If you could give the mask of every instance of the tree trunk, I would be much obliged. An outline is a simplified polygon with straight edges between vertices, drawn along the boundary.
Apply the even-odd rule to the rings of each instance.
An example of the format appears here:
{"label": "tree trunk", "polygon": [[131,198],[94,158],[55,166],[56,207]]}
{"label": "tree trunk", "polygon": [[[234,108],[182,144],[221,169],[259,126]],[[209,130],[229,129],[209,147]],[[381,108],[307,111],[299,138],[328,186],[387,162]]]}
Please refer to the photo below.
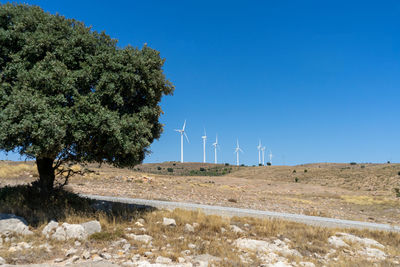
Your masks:
{"label": "tree trunk", "polygon": [[50,158],[37,158],[36,161],[38,171],[39,175],[39,181],[38,183],[42,193],[47,194],[49,194],[53,189],[55,177],[54,169],[53,168],[53,164],[54,160]]}

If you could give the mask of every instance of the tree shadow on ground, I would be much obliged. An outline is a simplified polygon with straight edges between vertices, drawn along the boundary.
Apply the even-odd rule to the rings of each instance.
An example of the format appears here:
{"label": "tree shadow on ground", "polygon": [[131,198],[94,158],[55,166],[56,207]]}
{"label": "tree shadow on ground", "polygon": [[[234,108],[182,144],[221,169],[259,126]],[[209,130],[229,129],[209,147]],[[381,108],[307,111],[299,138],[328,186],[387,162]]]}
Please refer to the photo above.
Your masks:
{"label": "tree shadow on ground", "polygon": [[116,202],[104,201],[89,199],[63,189],[54,190],[51,194],[44,196],[37,187],[30,185],[19,185],[17,186],[7,186],[0,189],[0,213],[14,214],[24,218],[31,226],[36,227],[51,220],[63,221],[70,216],[79,216],[91,218],[97,218],[104,215],[109,219],[113,221],[131,221],[143,216],[144,213],[155,211],[154,207],[142,205],[128,204]]}

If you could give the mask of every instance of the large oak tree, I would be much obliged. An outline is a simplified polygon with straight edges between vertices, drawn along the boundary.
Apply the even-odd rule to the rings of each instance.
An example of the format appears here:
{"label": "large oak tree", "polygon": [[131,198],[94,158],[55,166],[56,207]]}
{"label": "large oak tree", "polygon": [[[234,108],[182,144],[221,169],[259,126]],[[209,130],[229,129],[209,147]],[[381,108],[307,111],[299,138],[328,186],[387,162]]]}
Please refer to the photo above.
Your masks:
{"label": "large oak tree", "polygon": [[86,26],[82,22],[45,12],[40,7],[15,4],[2,4],[0,8],[0,150],[17,152],[29,158],[36,159],[39,176],[38,184],[40,189],[47,194],[53,190],[56,170],[65,162],[88,162],[110,163],[118,167],[133,166],[142,162],[153,140],[159,138],[162,130],[159,118],[162,111],[159,104],[163,95],[172,94],[174,87],[166,78],[162,69],[164,62],[157,51],[145,46],[141,49],[131,47],[119,48],[116,40],[111,38],[103,32],[99,33]]}

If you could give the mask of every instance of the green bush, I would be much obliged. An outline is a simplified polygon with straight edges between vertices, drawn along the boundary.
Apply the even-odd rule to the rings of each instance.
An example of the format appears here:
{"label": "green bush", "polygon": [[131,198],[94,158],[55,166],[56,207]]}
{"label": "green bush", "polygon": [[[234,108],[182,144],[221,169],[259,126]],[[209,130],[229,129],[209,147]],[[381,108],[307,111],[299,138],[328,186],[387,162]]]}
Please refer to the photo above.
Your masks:
{"label": "green bush", "polygon": [[296,173],[296,170],[293,170],[293,173]]}
{"label": "green bush", "polygon": [[161,170],[162,169],[159,165],[157,168],[157,170]]}
{"label": "green bush", "polygon": [[201,167],[200,166],[200,171],[204,172],[205,170],[206,172],[205,168]]}
{"label": "green bush", "polygon": [[299,178],[297,176],[295,179],[296,184],[299,180]]}
{"label": "green bush", "polygon": [[173,172],[175,170],[172,168],[168,168],[167,171],[169,172]]}
{"label": "green bush", "polygon": [[396,197],[400,198],[400,188],[394,188],[394,189],[396,196]]}
{"label": "green bush", "polygon": [[304,173],[307,173],[308,170],[306,169],[305,168]]}
{"label": "green bush", "polygon": [[267,162],[267,166],[271,166],[272,165],[271,162]]}
{"label": "green bush", "polygon": [[361,168],[365,168],[365,165],[361,165]]}
{"label": "green bush", "polygon": [[398,173],[399,177],[400,175],[400,170]]}
{"label": "green bush", "polygon": [[230,164],[229,163],[225,163],[225,166],[229,166]]}
{"label": "green bush", "polygon": [[357,165],[357,163],[355,162],[350,162],[350,165]]}

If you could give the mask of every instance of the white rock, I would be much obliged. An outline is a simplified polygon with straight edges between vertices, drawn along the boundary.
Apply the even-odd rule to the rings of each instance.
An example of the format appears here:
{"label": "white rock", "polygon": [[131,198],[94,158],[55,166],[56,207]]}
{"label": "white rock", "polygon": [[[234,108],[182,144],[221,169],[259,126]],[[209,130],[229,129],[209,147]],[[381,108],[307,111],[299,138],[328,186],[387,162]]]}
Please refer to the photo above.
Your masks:
{"label": "white rock", "polygon": [[193,226],[189,224],[185,224],[184,229],[184,231],[190,233],[194,232],[194,227]]}
{"label": "white rock", "polygon": [[139,222],[142,224],[145,224],[145,220],[143,218],[139,218],[138,221]]}
{"label": "white rock", "polygon": [[[73,224],[63,223],[61,227],[64,229],[65,233],[65,239],[79,239],[83,240],[87,238],[87,234],[83,226],[78,224]],[[58,229],[59,228],[57,228],[56,233]]]}
{"label": "white rock", "polygon": [[336,233],[344,240],[350,242],[362,244],[362,245],[370,247],[373,246],[382,249],[386,248],[381,244],[375,240],[367,238],[361,238],[357,236],[351,234],[345,233]]}
{"label": "white rock", "polygon": [[189,245],[188,243],[188,248],[193,249],[197,248],[196,247],[196,245],[191,243]]}
{"label": "white rock", "polygon": [[0,259],[0,265],[6,264],[6,262],[1,256]]}
{"label": "white rock", "polygon": [[61,227],[57,227],[55,232],[51,237],[54,239],[61,241],[65,241],[66,239],[66,233],[64,228],[60,226]]}
{"label": "white rock", "polygon": [[328,243],[337,248],[342,247],[349,247],[349,245],[343,241],[343,239],[336,236],[332,236],[328,238]]}
{"label": "white rock", "polygon": [[191,254],[191,251],[189,250],[183,250],[185,251],[181,251],[182,256],[183,255],[187,255],[186,256]]}
{"label": "white rock", "polygon": [[94,262],[101,261],[104,259],[98,255],[94,255],[92,258],[92,259]]}
{"label": "white rock", "polygon": [[149,243],[153,238],[151,236],[147,235],[139,235],[131,234],[127,234],[128,237],[140,242]]}
{"label": "white rock", "polygon": [[48,252],[50,253],[52,248],[54,248],[52,246],[47,243],[39,245],[40,250],[41,249],[44,249]]}
{"label": "white rock", "polygon": [[74,248],[69,249],[66,253],[65,256],[66,257],[68,257],[76,254],[78,250]]}
{"label": "white rock", "polygon": [[144,253],[144,256],[149,257],[153,255],[153,253],[149,251],[148,251]]}
{"label": "white rock", "polygon": [[12,214],[0,214],[0,235],[8,235],[12,233],[20,235],[29,235],[33,234],[33,232],[29,230],[29,228],[25,219]]}
{"label": "white rock", "polygon": [[185,258],[181,257],[177,257],[179,258],[177,259],[179,263],[184,263],[186,261]]}
{"label": "white rock", "polygon": [[233,231],[235,233],[244,233],[244,231],[242,229],[235,225],[231,225],[230,227],[232,232]]}
{"label": "white rock", "polygon": [[378,249],[374,248],[367,247],[360,251],[358,251],[359,256],[360,255],[366,256],[368,260],[376,261],[375,260],[381,261],[386,259],[387,255],[382,251]]}
{"label": "white rock", "polygon": [[76,242],[75,240],[74,245],[77,247],[81,246],[81,242],[77,241]]}
{"label": "white rock", "polygon": [[64,259],[62,258],[57,258],[52,261],[55,263],[59,263],[64,261]]}
{"label": "white rock", "polygon": [[221,233],[225,233],[226,231],[227,230],[223,227],[220,228],[221,232]]}
{"label": "white rock", "polygon": [[98,221],[94,220],[92,221],[86,222],[81,224],[81,225],[84,229],[84,230],[88,236],[89,236],[95,233],[100,232],[101,232],[101,225]]}
{"label": "white rock", "polygon": [[172,227],[176,226],[176,224],[175,220],[170,218],[165,218],[164,216],[163,221],[163,225],[166,226],[172,226]]}
{"label": "white rock", "polygon": [[290,249],[287,244],[282,241],[278,239],[276,240],[272,243],[266,241],[260,240],[256,240],[244,238],[240,238],[236,240],[235,239],[234,245],[240,249],[245,250],[250,250],[255,252],[268,253],[274,252],[275,253],[281,254],[284,256],[296,256],[301,257],[301,255],[298,251],[294,249]]}
{"label": "white rock", "polygon": [[315,267],[315,264],[311,262],[299,262],[299,265],[303,267]]}
{"label": "white rock", "polygon": [[50,221],[44,228],[43,227],[42,234],[45,235],[48,239],[50,235],[58,226],[59,225],[58,222],[54,221]]}
{"label": "white rock", "polygon": [[140,254],[136,254],[132,257],[132,261],[134,262],[139,261],[141,257]]}
{"label": "white rock", "polygon": [[198,255],[193,258],[193,262],[194,262],[196,266],[202,266],[206,267],[210,265],[210,262],[214,262],[221,261],[221,258],[207,254],[200,254],[202,255]]}
{"label": "white rock", "polygon": [[167,264],[172,263],[172,259],[166,257],[160,256],[158,256],[155,261],[156,263]]}

